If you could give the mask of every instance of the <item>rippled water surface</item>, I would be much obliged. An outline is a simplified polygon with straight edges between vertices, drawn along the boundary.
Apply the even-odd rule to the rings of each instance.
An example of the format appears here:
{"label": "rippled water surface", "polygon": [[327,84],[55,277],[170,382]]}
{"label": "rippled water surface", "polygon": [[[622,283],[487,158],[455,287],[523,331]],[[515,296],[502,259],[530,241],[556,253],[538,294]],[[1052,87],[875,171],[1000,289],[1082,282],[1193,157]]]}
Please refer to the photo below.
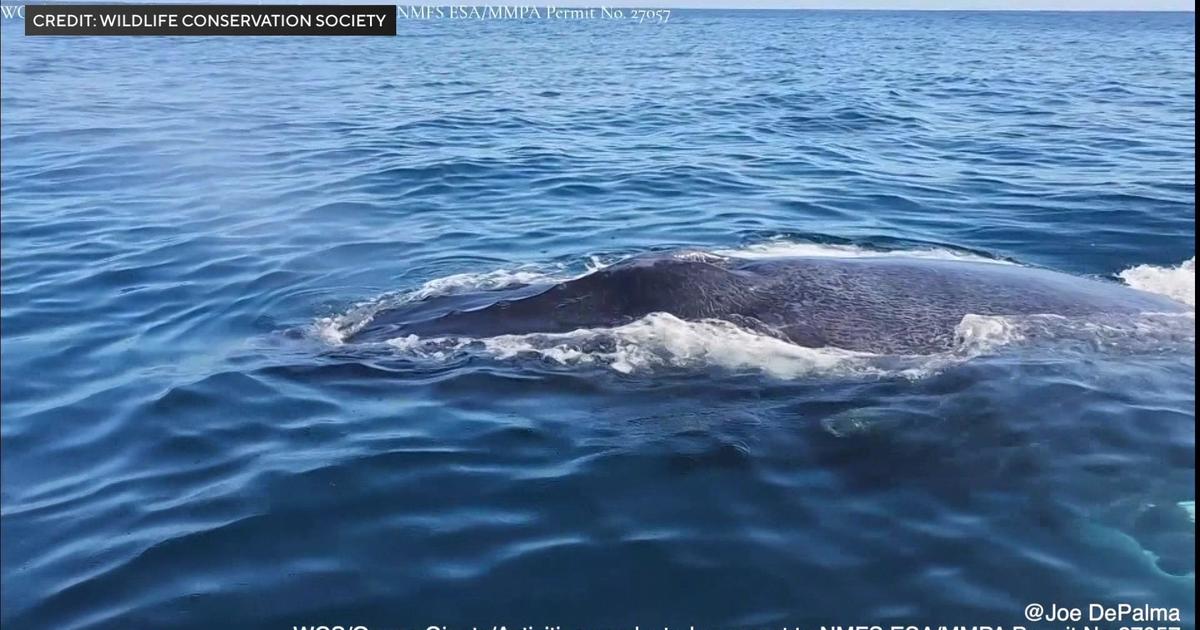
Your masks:
{"label": "rippled water surface", "polygon": [[963,320],[954,353],[936,357],[848,357],[831,348],[805,349],[722,322],[690,323],[659,315],[566,338],[397,339],[356,344],[354,332],[384,309],[461,308],[550,285],[646,251],[681,250],[699,256],[918,256],[1037,266],[1194,300],[1194,18],[1192,14],[750,13],[676,12],[669,23],[401,21],[398,38],[24,39],[16,21],[3,25],[2,212],[3,258],[3,625],[7,628],[394,626],[755,626],[892,623],[1014,625],[1028,602],[1124,602],[1182,608],[1185,628],[1194,622],[1194,525],[1176,504],[1195,499],[1194,320],[1097,322]]}

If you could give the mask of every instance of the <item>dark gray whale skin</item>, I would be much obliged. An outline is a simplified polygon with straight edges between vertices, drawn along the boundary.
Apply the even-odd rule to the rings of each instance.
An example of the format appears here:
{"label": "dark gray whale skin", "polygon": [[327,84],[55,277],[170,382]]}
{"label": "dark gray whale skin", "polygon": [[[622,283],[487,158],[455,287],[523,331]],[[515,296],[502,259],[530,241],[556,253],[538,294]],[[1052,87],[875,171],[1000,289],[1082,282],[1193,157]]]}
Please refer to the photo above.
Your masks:
{"label": "dark gray whale skin", "polygon": [[895,354],[930,354],[953,348],[955,328],[966,314],[989,315],[1051,314],[1065,316],[1113,315],[1182,312],[1187,307],[1173,300],[1110,282],[1017,265],[892,257],[747,259],[664,255],[640,256],[525,297],[502,300],[475,310],[452,312],[422,321],[407,321],[399,311],[381,313],[353,339],[374,340],[401,335],[482,337],[617,326],[659,311],[687,320],[721,319],[807,347],[831,346],[856,351]]}

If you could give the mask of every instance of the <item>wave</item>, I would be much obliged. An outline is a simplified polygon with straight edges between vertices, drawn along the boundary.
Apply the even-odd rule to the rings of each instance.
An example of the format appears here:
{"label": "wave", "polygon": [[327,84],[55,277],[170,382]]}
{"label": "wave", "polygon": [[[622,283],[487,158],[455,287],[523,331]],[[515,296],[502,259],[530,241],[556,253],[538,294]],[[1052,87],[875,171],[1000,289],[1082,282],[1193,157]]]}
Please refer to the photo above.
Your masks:
{"label": "wave", "polygon": [[696,369],[715,368],[734,372],[754,371],[782,379],[816,376],[923,378],[958,363],[999,351],[1003,347],[1034,340],[1112,350],[1152,351],[1182,343],[1194,343],[1194,316],[1190,314],[1148,314],[1132,318],[1088,320],[1049,315],[1011,317],[967,315],[955,329],[955,345],[950,351],[931,355],[888,355],[852,351],[834,347],[810,348],[740,327],[724,320],[685,321],[666,313],[653,313],[625,325],[608,328],[586,328],[563,333],[535,333],[478,338],[464,337],[423,338],[411,335],[390,339],[384,343],[408,358],[443,362],[471,355],[485,355],[498,360],[532,358],[563,366],[601,366],[623,374],[646,373],[661,369]]}
{"label": "wave", "polygon": [[967,314],[955,329],[957,354],[976,356],[992,352],[1006,346],[1033,341],[1063,347],[1072,346],[1100,350],[1117,350],[1127,352],[1149,352],[1178,347],[1195,343],[1195,329],[1194,312],[1180,313],[1146,313],[1135,315],[1071,317],[1049,314],[1010,316],[991,316]]}
{"label": "wave", "polygon": [[883,370],[871,363],[878,355],[833,348],[806,348],[777,338],[747,330],[722,320],[685,321],[666,313],[653,313],[625,325],[608,328],[580,329],[564,333],[536,333],[479,338],[452,337],[423,339],[414,335],[388,340],[390,346],[413,356],[442,360],[461,353],[480,352],[502,360],[524,357],[532,357],[567,366],[586,365],[606,366],[620,373],[644,372],[659,368],[693,368],[714,367],[737,371],[751,369],[782,378],[792,378],[815,374],[882,374]]}
{"label": "wave", "polygon": [[807,257],[840,258],[890,257],[981,262],[997,264],[1016,264],[1010,261],[966,250],[934,245],[917,245],[905,247],[882,247],[848,243],[824,243],[779,237],[734,248],[716,249],[709,253],[720,257],[749,258]]}
{"label": "wave", "polygon": [[1122,271],[1117,275],[1128,285],[1137,289],[1166,296],[1194,307],[1195,281],[1195,257],[1174,267],[1163,267],[1148,265],[1139,265]]}

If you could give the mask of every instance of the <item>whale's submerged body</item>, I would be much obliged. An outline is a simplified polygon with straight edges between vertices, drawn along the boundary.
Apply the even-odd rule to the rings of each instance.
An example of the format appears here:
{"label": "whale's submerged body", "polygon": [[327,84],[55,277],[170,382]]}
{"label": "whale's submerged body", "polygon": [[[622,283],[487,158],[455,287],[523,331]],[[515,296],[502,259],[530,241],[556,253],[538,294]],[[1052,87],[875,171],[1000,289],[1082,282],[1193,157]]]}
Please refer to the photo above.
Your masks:
{"label": "whale's submerged body", "polygon": [[952,349],[956,328],[966,315],[1005,316],[1050,314],[1068,317],[1183,312],[1187,307],[1170,299],[1110,282],[1010,264],[889,257],[740,259],[709,256],[654,255],[638,257],[550,287],[539,293],[507,297],[473,310],[452,311],[423,319],[403,310],[379,313],[353,339],[378,340],[400,335],[485,337],[507,334],[568,332],[575,329],[618,326],[653,313],[664,312],[685,320],[719,319],[807,347],[832,347],[872,353],[930,354]]}

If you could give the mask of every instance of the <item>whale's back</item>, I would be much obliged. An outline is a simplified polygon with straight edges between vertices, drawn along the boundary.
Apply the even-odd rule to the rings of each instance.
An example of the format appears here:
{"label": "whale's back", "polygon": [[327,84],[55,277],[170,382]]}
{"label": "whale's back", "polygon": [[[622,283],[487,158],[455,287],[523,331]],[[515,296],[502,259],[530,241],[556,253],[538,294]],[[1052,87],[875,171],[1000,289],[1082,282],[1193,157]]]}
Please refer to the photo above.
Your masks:
{"label": "whale's back", "polygon": [[1070,317],[1180,311],[1184,308],[1173,300],[1109,282],[1016,265],[904,258],[783,258],[756,260],[681,257],[665,255],[636,258],[570,281],[559,283],[538,293],[499,300],[483,308],[448,313],[420,321],[405,321],[382,314],[359,334],[359,338],[399,334],[479,337],[617,326],[659,311],[687,320],[721,319],[808,347],[833,347],[873,353],[929,354],[953,348],[956,329],[967,315],[999,316],[1044,314]]}
{"label": "whale's back", "polygon": [[755,293],[759,296],[750,315],[775,328],[792,341],[812,347],[833,346],[853,350],[888,353],[926,353],[948,350],[954,343],[955,330],[966,315],[1003,316],[1046,314],[1073,317],[1179,311],[1183,307],[1171,300],[1110,282],[1008,264],[880,257],[847,259],[777,259],[742,263],[737,269],[757,277]]}

